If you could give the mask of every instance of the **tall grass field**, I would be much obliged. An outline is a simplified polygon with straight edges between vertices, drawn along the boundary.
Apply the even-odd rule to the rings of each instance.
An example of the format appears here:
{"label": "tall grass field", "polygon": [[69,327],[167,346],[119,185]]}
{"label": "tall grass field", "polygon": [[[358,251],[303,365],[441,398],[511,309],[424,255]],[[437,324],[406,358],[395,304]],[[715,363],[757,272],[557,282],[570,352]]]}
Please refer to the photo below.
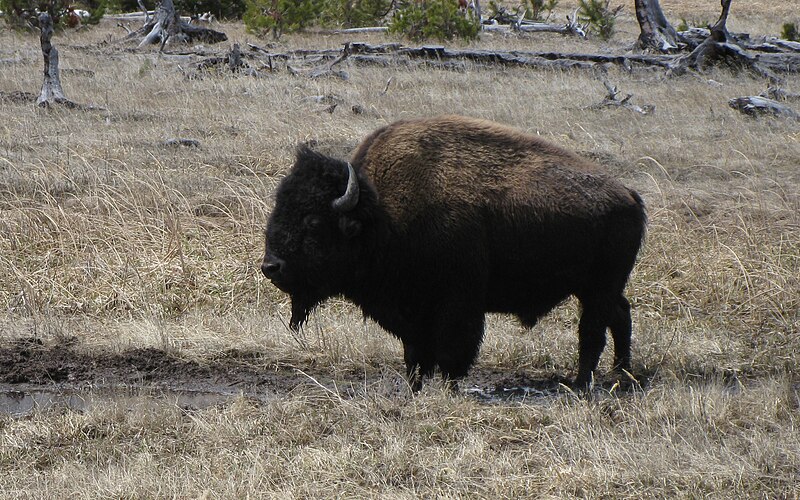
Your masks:
{"label": "tall grass field", "polygon": [[[400,65],[381,67],[342,62],[350,78],[295,76],[280,64],[256,77],[222,71],[194,74],[190,57],[116,44],[126,31],[106,19],[97,27],[55,33],[64,91],[71,100],[103,110],[39,109],[32,102],[0,99],[0,393],[20,395],[36,390],[71,391],[93,402],[82,406],[41,405],[24,412],[0,412],[0,498],[172,497],[231,498],[799,498],[800,489],[800,122],[771,117],[751,118],[727,106],[729,99],[763,93],[768,82],[725,67],[669,78],[661,71],[609,69],[605,77],[638,105],[655,105],[655,112],[644,116],[623,108],[593,108],[607,93],[598,73],[478,65],[467,61],[458,69]],[[508,316],[490,315],[477,364],[455,394],[434,380],[413,396],[405,385],[401,344],[345,301],[335,298],[316,311],[300,334],[288,330],[289,299],[260,274],[265,224],[274,204],[273,190],[292,165],[296,145],[313,140],[319,150],[345,159],[368,133],[397,119],[455,113],[503,122],[594,159],[642,195],[649,210],[648,234],[628,286],[634,324],[632,387],[613,384],[611,341],[601,361],[595,390],[578,395],[562,384],[576,374],[578,304],[568,300],[529,331]],[[609,53],[630,52],[639,33],[632,2],[625,2],[610,42],[548,34],[529,35],[486,33],[468,45],[452,42],[453,48]],[[42,54],[37,33],[16,32],[0,26],[0,92],[38,92],[42,82]],[[282,52],[300,48],[341,48],[346,41],[397,42],[384,34],[289,34],[275,42],[246,32],[242,24],[217,24],[230,41],[202,50],[223,54],[234,41]],[[798,2],[732,2],[730,31],[778,35],[784,22],[800,22]],[[669,21],[716,21],[720,9],[717,0],[661,0]],[[176,390],[225,394],[212,404],[184,405],[171,396]],[[800,93],[800,76],[786,73],[781,88]],[[169,138],[194,138],[200,147],[167,147]],[[576,9],[577,2],[562,0],[555,14],[559,20]],[[331,111],[319,96],[340,103]]]}

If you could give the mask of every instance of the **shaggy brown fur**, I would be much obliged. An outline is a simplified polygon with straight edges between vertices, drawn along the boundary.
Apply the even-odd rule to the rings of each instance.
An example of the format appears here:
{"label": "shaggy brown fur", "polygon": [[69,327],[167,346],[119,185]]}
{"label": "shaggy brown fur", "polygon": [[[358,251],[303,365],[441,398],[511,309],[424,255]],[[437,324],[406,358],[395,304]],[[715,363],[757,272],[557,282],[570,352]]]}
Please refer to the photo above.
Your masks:
{"label": "shaggy brown fur", "polygon": [[528,207],[536,213],[545,214],[551,211],[570,213],[600,214],[621,203],[636,206],[638,202],[630,190],[611,177],[598,165],[539,138],[491,121],[452,115],[421,120],[397,122],[377,131],[362,142],[353,155],[352,164],[361,167],[381,194],[381,200],[393,221],[407,221],[425,212],[427,206],[444,203],[475,207],[488,207],[510,215],[520,206]]}

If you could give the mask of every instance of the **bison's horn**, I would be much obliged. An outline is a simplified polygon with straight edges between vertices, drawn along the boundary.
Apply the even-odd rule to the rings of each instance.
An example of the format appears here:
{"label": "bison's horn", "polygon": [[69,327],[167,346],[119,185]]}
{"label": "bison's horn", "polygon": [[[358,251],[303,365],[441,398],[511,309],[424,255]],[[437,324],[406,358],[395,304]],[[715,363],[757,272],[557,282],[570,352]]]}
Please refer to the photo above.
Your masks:
{"label": "bison's horn", "polygon": [[359,200],[359,186],[357,176],[351,164],[347,163],[348,173],[348,179],[346,191],[342,196],[334,200],[332,204],[334,210],[341,212],[347,212],[355,208]]}

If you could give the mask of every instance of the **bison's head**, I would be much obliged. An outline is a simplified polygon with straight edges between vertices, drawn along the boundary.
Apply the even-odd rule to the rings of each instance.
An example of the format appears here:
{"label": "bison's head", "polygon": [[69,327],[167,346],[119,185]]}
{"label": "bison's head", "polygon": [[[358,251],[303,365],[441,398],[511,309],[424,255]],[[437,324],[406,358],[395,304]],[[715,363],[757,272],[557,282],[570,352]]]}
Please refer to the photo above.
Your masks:
{"label": "bison's head", "polygon": [[377,196],[370,182],[361,176],[349,163],[327,157],[302,146],[298,151],[295,164],[291,171],[282,181],[276,190],[276,204],[267,224],[265,254],[261,270],[276,286],[292,297],[292,315],[289,326],[298,330],[314,307],[327,298],[342,293],[366,271],[362,256],[374,249],[377,233]]}

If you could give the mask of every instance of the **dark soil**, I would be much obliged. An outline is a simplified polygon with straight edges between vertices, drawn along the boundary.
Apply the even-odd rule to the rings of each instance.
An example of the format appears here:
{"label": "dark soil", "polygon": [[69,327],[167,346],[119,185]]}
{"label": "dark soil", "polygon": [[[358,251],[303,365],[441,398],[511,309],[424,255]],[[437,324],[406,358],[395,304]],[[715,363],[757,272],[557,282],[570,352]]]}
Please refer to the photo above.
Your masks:
{"label": "dark soil", "polygon": [[73,339],[66,339],[51,345],[44,345],[41,340],[33,338],[20,338],[0,347],[0,384],[7,385],[70,387],[156,387],[180,390],[200,390],[245,388],[249,390],[260,389],[267,392],[281,393],[290,391],[299,384],[309,380],[307,376],[288,366],[280,367],[273,363],[271,367],[256,353],[228,351],[216,359],[199,361],[183,359],[176,354],[153,348],[134,348],[118,353],[105,353],[101,351],[92,351]]}
{"label": "dark soil", "polygon": [[[268,359],[264,353],[250,351],[228,350],[210,359],[195,360],[181,358],[180,354],[153,348],[134,348],[121,352],[102,352],[83,345],[76,339],[63,339],[45,344],[37,338],[19,338],[0,346],[0,392],[17,395],[38,393],[59,394],[94,391],[129,393],[134,390],[174,393],[200,393],[226,395],[244,394],[262,400],[281,396],[303,387],[322,386],[339,390],[350,387],[345,393],[355,394],[360,391],[351,389],[377,383],[386,377],[386,372],[376,368],[350,373],[330,368],[298,367]],[[474,368],[467,378],[459,382],[460,392],[488,402],[545,399],[563,391],[569,380],[555,376],[524,373],[510,373],[478,367]],[[402,375],[396,375],[396,380],[392,385],[398,393],[407,390]],[[398,366],[388,368],[401,374],[402,368],[398,359]]]}

